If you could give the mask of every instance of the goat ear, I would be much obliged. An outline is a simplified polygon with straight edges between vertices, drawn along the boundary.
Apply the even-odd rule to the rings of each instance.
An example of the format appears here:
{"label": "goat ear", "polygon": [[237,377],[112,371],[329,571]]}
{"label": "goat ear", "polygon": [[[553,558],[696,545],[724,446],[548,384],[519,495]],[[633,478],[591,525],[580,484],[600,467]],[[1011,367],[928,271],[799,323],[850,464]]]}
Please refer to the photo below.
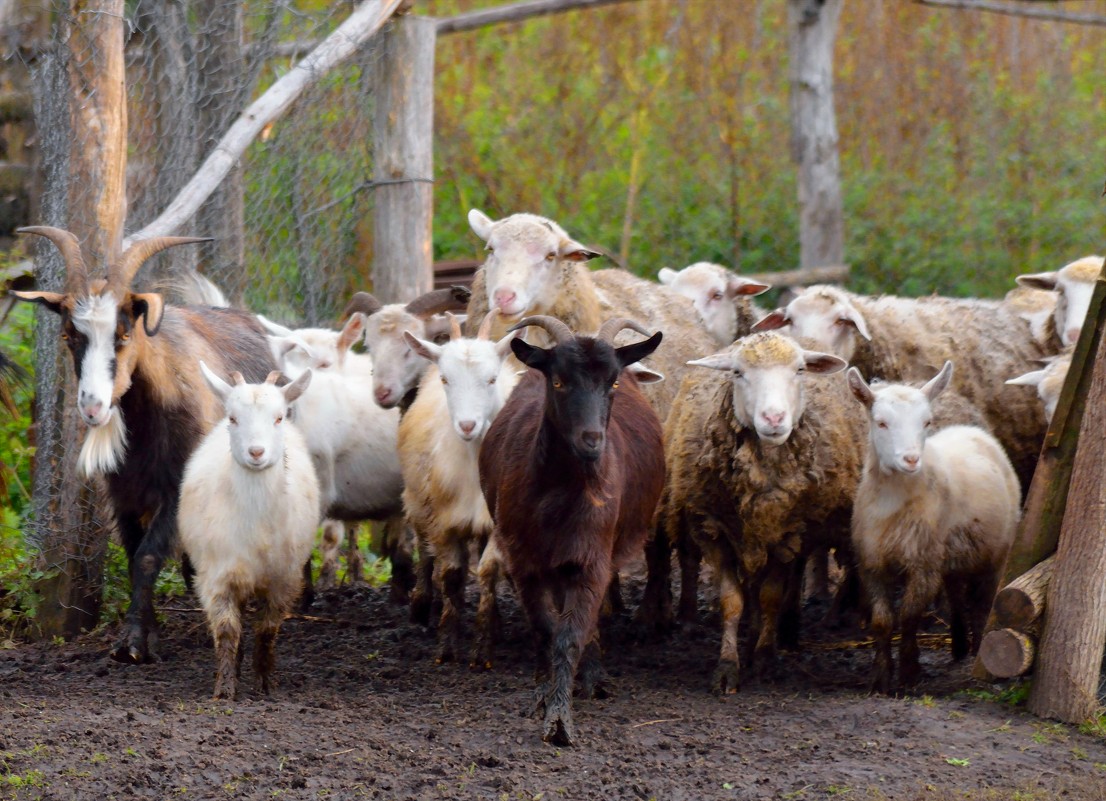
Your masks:
{"label": "goat ear", "polygon": [[286,404],[291,404],[301,396],[311,383],[312,375],[312,370],[306,370],[294,381],[282,388]]}
{"label": "goat ear", "polygon": [[131,295],[131,306],[134,317],[142,316],[145,333],[149,336],[153,336],[158,332],[162,319],[164,308],[164,299],[159,293],[141,293]]}
{"label": "goat ear", "polygon": [[759,295],[771,289],[772,285],[757,282],[741,277],[732,277],[727,281],[726,291],[726,295],[731,298],[742,297],[750,297]]}
{"label": "goat ear", "polygon": [[847,361],[831,354],[803,350],[803,356],[804,362],[807,370],[814,373],[825,374],[830,374],[838,372],[845,369],[848,365]]}
{"label": "goat ear", "polygon": [[871,408],[874,401],[874,394],[869,386],[864,380],[859,370],[855,367],[849,367],[847,374],[847,382],[850,390],[855,397],[868,408]]}
{"label": "goat ear", "polygon": [[632,373],[639,384],[647,384],[658,383],[666,379],[663,373],[649,369],[640,363],[633,363],[625,368],[628,372]]}
{"label": "goat ear", "polygon": [[1005,384],[1009,385],[1028,386],[1038,386],[1042,380],[1046,377],[1048,371],[1042,370],[1038,370],[1029,372],[1013,378],[1006,380]]}
{"label": "goat ear", "polygon": [[790,324],[787,314],[785,309],[775,309],[751,327],[751,332],[757,332],[775,330],[782,328]]}
{"label": "goat ear", "polygon": [[21,291],[11,290],[10,294],[18,299],[26,301],[39,303],[46,307],[52,312],[60,314],[68,296],[62,293],[38,291]]}
{"label": "goat ear", "polygon": [[922,391],[931,403],[946,389],[950,382],[953,374],[953,365],[952,361],[946,361],[939,373],[922,387]]}
{"label": "goat ear", "polygon": [[1016,281],[1019,286],[1049,291],[1056,289],[1058,278],[1058,272],[1045,272],[1043,273],[1021,275],[1016,277]]}
{"label": "goat ear", "polygon": [[232,389],[231,385],[225,381],[208,367],[202,359],[199,363],[202,375],[212,390],[225,402]]}
{"label": "goat ear", "polygon": [[677,272],[671,268],[663,267],[658,271],[658,280],[661,285],[671,285],[677,276]]}
{"label": "goat ear", "polygon": [[717,353],[696,360],[688,361],[687,364],[691,366],[704,367],[710,369],[729,371],[733,369],[733,361],[732,356],[728,353]]}
{"label": "goat ear", "polygon": [[442,350],[441,346],[435,344],[418,338],[413,335],[408,331],[404,331],[403,336],[410,349],[423,358],[433,363],[437,363],[440,357]]}
{"label": "goat ear", "polygon": [[494,222],[488,216],[478,209],[471,209],[467,214],[468,221],[473,232],[485,242],[489,239]]}
{"label": "goat ear", "polygon": [[566,239],[560,243],[558,250],[561,258],[568,261],[581,262],[600,257],[602,254],[591,250],[579,243],[570,239]]}
{"label": "goat ear", "polygon": [[292,335],[293,331],[286,327],[272,321],[260,314],[255,315],[262,326],[274,336],[285,337]]}
{"label": "goat ear", "polygon": [[615,353],[621,368],[639,361],[651,355],[661,343],[663,336],[662,332],[658,331],[646,340],[629,344],[615,349]]}
{"label": "goat ear", "polygon": [[365,318],[363,314],[359,312],[354,312],[350,317],[343,327],[337,341],[338,352],[343,355],[349,348],[363,337],[365,328]]}
{"label": "goat ear", "polygon": [[519,360],[525,365],[544,371],[548,364],[549,360],[549,351],[539,347],[531,345],[519,336],[510,340],[510,348]]}

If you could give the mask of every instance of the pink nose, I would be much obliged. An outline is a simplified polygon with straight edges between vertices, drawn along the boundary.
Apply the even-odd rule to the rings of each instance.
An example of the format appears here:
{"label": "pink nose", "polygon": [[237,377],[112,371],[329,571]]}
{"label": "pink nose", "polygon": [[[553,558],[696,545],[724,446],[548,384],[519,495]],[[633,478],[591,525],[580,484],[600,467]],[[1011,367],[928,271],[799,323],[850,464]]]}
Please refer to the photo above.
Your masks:
{"label": "pink nose", "polygon": [[247,450],[252,459],[258,460],[264,455],[265,451],[264,447],[251,447]]}
{"label": "pink nose", "polygon": [[474,430],[476,425],[475,421],[459,421],[458,426],[464,435],[470,435]]}
{"label": "pink nose", "polygon": [[771,426],[778,426],[782,424],[785,416],[785,412],[763,412],[762,415],[763,419]]}
{"label": "pink nose", "polygon": [[911,467],[916,467],[920,459],[918,455],[911,454],[909,455],[903,455],[903,462],[907,465]]}
{"label": "pink nose", "polygon": [[1081,331],[1080,326],[1075,328],[1069,328],[1066,333],[1067,340],[1069,344],[1075,343],[1079,338]]}
{"label": "pink nose", "polygon": [[512,304],[516,300],[517,296],[515,291],[508,289],[497,289],[494,293],[494,303],[499,309],[504,309]]}
{"label": "pink nose", "polygon": [[84,406],[84,413],[87,418],[95,418],[99,416],[103,408],[103,402],[96,402],[96,403]]}
{"label": "pink nose", "polygon": [[392,394],[391,388],[387,387],[379,387],[375,389],[374,394],[376,400],[378,404],[383,405],[390,401]]}

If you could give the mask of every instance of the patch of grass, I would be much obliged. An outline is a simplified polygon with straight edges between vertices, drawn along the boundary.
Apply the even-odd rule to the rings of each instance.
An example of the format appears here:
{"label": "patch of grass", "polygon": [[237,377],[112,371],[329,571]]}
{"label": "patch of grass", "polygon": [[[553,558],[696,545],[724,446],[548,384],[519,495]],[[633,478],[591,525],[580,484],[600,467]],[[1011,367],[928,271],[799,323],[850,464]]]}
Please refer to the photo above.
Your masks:
{"label": "patch of grass", "polygon": [[101,764],[106,763],[109,759],[108,755],[104,753],[100,752],[95,752],[89,759],[90,762],[94,764]]}
{"label": "patch of grass", "polygon": [[936,702],[934,698],[927,694],[921,695],[921,697],[914,699],[913,703],[927,708],[932,708],[936,706]]}
{"label": "patch of grass", "polygon": [[832,796],[841,796],[846,795],[852,792],[852,788],[846,786],[830,785],[825,788],[826,793]]}
{"label": "patch of grass", "polygon": [[1022,706],[1028,698],[1030,684],[1028,680],[1021,680],[996,691],[981,689],[966,689],[957,694],[976,700],[987,701],[1007,704],[1015,706]]}
{"label": "patch of grass", "polygon": [[45,775],[42,771],[36,770],[31,770],[23,774],[12,774],[10,773],[0,776],[0,781],[8,787],[17,788],[33,787],[38,788],[46,787]]}
{"label": "patch of grass", "polygon": [[945,761],[950,765],[960,767],[966,767],[970,766],[970,760],[966,758],[946,757]]}
{"label": "patch of grass", "polygon": [[1068,739],[1068,729],[1064,724],[1058,723],[1037,723],[1033,725],[1036,730],[1032,737],[1033,741],[1039,744],[1047,743],[1054,740],[1065,741]]}
{"label": "patch of grass", "polygon": [[1079,725],[1078,730],[1082,734],[1088,735],[1104,739],[1106,739],[1106,712],[1101,712],[1094,718]]}

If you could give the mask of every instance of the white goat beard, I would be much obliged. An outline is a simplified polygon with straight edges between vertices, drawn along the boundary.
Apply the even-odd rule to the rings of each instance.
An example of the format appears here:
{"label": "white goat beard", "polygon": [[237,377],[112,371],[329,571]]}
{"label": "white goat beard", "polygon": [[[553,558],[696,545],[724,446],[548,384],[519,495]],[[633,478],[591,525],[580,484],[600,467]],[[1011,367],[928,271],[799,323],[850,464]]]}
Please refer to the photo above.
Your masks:
{"label": "white goat beard", "polygon": [[78,459],[78,468],[81,475],[87,478],[95,475],[113,473],[119,467],[126,452],[127,432],[121,410],[117,407],[113,407],[108,421],[102,425],[88,428]]}

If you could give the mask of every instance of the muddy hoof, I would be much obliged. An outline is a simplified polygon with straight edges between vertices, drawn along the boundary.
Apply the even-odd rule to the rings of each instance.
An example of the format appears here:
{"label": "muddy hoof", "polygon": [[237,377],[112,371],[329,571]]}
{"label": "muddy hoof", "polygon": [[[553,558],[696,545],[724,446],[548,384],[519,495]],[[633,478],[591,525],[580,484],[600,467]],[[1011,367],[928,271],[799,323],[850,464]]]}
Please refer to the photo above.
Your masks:
{"label": "muddy hoof", "polygon": [[560,714],[552,712],[546,716],[543,728],[543,741],[558,746],[573,746],[576,736],[574,726],[569,713]]}
{"label": "muddy hoof", "polygon": [[876,671],[873,675],[869,685],[869,694],[874,695],[878,694],[887,696],[891,695],[891,677],[889,672],[885,671]]}
{"label": "muddy hoof", "polygon": [[720,660],[713,674],[712,685],[713,691],[717,694],[723,695],[736,693],[740,687],[739,670],[736,662],[725,660]]}
{"label": "muddy hoof", "polygon": [[410,603],[410,618],[412,622],[424,626],[429,626],[431,617],[431,608],[432,604],[429,598],[425,596],[412,596]]}
{"label": "muddy hoof", "polygon": [[138,631],[132,631],[116,644],[110,652],[110,657],[115,661],[125,664],[145,664],[159,661],[157,655],[149,648],[145,637]]}

